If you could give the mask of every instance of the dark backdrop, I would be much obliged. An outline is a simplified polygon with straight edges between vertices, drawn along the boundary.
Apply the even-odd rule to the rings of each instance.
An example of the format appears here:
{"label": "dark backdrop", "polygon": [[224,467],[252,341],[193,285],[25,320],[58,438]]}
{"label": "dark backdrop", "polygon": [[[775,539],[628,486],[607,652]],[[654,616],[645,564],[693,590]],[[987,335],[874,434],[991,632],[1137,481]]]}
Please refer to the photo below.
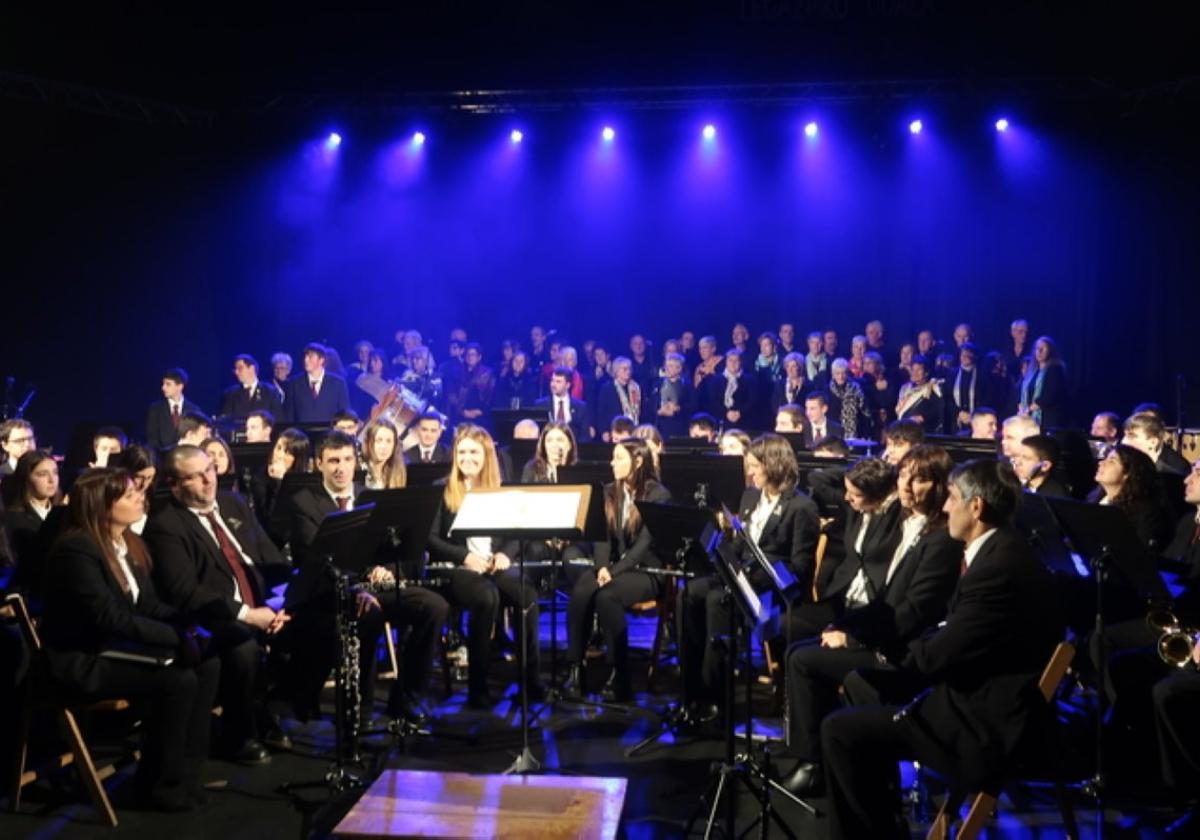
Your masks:
{"label": "dark backdrop", "polygon": [[[510,116],[271,123],[250,119],[190,130],[120,123],[6,102],[0,149],[5,164],[3,372],[40,389],[28,415],[60,449],[74,420],[140,419],[167,365],[183,365],[194,377],[188,394],[214,410],[235,352],[253,352],[264,364],[275,349],[298,353],[310,338],[330,341],[346,355],[360,336],[388,344],[398,327],[418,327],[440,357],[449,327],[463,324],[491,353],[504,336],[526,337],[533,321],[622,346],[630,331],[643,330],[656,342],[687,327],[726,340],[735,319],[757,332],[790,319],[800,332],[833,325],[848,343],[870,317],[884,319],[892,348],[927,325],[946,338],[960,319],[973,323],[985,347],[999,346],[1015,316],[1058,338],[1068,364],[1080,422],[1099,408],[1125,412],[1140,399],[1163,401],[1173,416],[1176,375],[1196,376],[1198,177],[1189,112],[1165,107],[1132,121],[1091,105],[1026,105],[1003,137],[989,127],[997,112],[973,102],[922,109],[885,104],[721,111],[541,114],[517,120]],[[334,127],[346,137],[335,156],[321,149],[321,138]],[[714,147],[703,147],[698,130],[709,119],[720,128]],[[618,141],[606,150],[597,138],[606,122],[618,127]],[[416,155],[405,140],[419,126],[430,138]],[[818,141],[806,141],[800,128],[810,118],[821,122]],[[912,138],[904,126],[918,112],[927,130]],[[527,135],[519,149],[505,139],[517,124]]]}

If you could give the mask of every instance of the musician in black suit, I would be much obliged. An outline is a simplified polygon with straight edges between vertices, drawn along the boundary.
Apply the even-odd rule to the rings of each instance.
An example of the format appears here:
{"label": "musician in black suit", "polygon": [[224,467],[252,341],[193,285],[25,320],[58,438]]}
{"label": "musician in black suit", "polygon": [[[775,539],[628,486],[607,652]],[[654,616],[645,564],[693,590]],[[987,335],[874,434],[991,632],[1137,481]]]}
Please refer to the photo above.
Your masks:
{"label": "musician in black suit", "polygon": [[755,402],[755,384],[754,377],[745,371],[742,353],[734,347],[724,355],[725,367],[722,373],[708,375],[703,381],[702,407],[719,417],[723,418],[726,423],[733,426],[749,422]]}
{"label": "musician in black suit", "polygon": [[1167,434],[1166,428],[1161,418],[1152,412],[1136,412],[1125,420],[1121,443],[1139,449],[1151,458],[1157,472],[1187,475],[1191,466],[1179,453],[1165,443]]}
{"label": "musician in black suit", "polygon": [[448,463],[450,459],[450,451],[448,447],[440,443],[445,427],[445,417],[435,409],[426,409],[416,421],[415,428],[418,443],[404,451],[404,456],[407,463]]}
{"label": "musician in black suit", "polygon": [[481,709],[494,705],[488,691],[487,678],[492,632],[502,604],[513,608],[526,619],[522,633],[526,642],[524,679],[531,698],[545,695],[539,676],[537,594],[531,586],[522,584],[518,570],[511,562],[517,548],[515,542],[488,537],[464,537],[450,532],[465,497],[471,489],[493,489],[501,486],[500,472],[494,444],[489,433],[481,427],[465,422],[457,427],[452,450],[453,466],[447,479],[441,507],[430,532],[429,553],[431,563],[449,566],[449,585],[446,591],[451,603],[469,612],[468,645],[468,706]]}
{"label": "musician in black suit", "polygon": [[874,665],[879,654],[898,661],[909,643],[935,626],[943,617],[958,579],[963,546],[948,535],[943,507],[948,493],[948,478],[954,464],[943,448],[921,445],[910,451],[899,464],[898,495],[901,511],[901,538],[891,558],[880,594],[866,606],[846,612],[818,636],[796,642],[787,652],[785,685],[787,689],[789,719],[788,749],[799,761],[782,783],[796,795],[816,794],[821,787],[820,722],[838,706],[837,691],[845,677],[855,669]]}
{"label": "musician in black suit", "polygon": [[848,507],[844,535],[844,550],[841,556],[826,554],[814,582],[817,601],[804,604],[792,611],[791,638],[807,638],[818,634],[847,611],[865,606],[883,589],[887,571],[900,538],[900,507],[896,500],[896,474],[893,467],[882,459],[865,457],[853,465],[844,475],[843,484]]}
{"label": "musician in black suit", "polygon": [[809,393],[805,398],[804,407],[807,422],[802,431],[804,438],[804,444],[807,449],[812,450],[815,442],[827,437],[833,437],[844,438],[844,429],[841,423],[828,419],[829,404],[827,396],[821,391]]}
{"label": "musician in black suit", "polygon": [[[143,744],[134,783],[137,796],[147,805],[173,811],[192,810],[200,796],[200,773],[208,751],[210,716],[220,670],[216,659],[201,659],[195,636],[186,627],[180,613],[156,597],[144,543],[127,529],[143,515],[144,497],[125,470],[97,469],[82,475],[71,488],[71,533],[58,540],[49,557],[44,617],[40,629],[53,681],[69,697],[90,701],[126,697],[134,703],[142,723]],[[106,650],[174,659],[173,664],[163,666],[110,658]]]}
{"label": "musician in black suit", "polygon": [[12,587],[24,594],[33,613],[40,614],[42,592],[45,580],[46,535],[42,534],[43,527],[53,509],[62,504],[62,493],[57,462],[49,452],[44,450],[30,450],[18,459],[16,470],[6,484],[10,487],[11,499],[3,509],[3,524],[16,569],[11,580]]}
{"label": "musician in black suit", "polygon": [[[221,753],[238,762],[250,765],[266,763],[270,756],[260,739],[257,705],[260,663],[267,638],[281,630],[288,620],[286,613],[274,611],[265,602],[270,595],[264,573],[276,580],[286,579],[288,566],[244,500],[236,494],[218,490],[215,465],[201,448],[182,444],[167,454],[161,469],[173,498],[147,521],[144,537],[154,559],[154,581],[164,601],[205,626],[212,634],[212,647],[221,659],[220,702],[223,709]],[[276,727],[268,739],[278,745],[285,742]]]}
{"label": "musician in black suit", "polygon": [[[754,440],[744,457],[746,470],[754,486],[744,491],[739,506],[739,517],[747,534],[752,537],[769,560],[786,564],[800,594],[810,591],[820,527],[817,505],[796,487],[800,471],[790,443],[778,434],[765,434]],[[714,640],[729,633],[730,609],[721,580],[712,576],[691,579],[677,596],[677,634],[683,682],[683,700],[690,713],[699,719],[712,718],[719,700],[725,659]],[[748,579],[757,592],[764,593],[771,588],[763,570],[750,566]],[[738,554],[743,563],[750,563],[752,556],[743,542],[738,544]]]}
{"label": "musician in black suit", "polygon": [[288,380],[282,412],[283,421],[290,423],[329,423],[336,414],[346,411],[350,407],[348,391],[345,380],[339,375],[326,370],[326,347],[314,342],[305,347],[303,358],[304,373]]}
{"label": "musician in black suit", "polygon": [[235,357],[233,371],[238,381],[236,385],[230,387],[224,392],[220,414],[241,421],[247,419],[253,411],[266,411],[274,415],[280,414],[282,407],[282,401],[278,392],[273,386],[259,381],[258,364],[254,357],[247,354],[241,354]]}
{"label": "musician in black suit", "polygon": [[1026,492],[1034,493],[1038,495],[1071,498],[1070,490],[1061,479],[1062,472],[1059,467],[1062,461],[1061,445],[1055,439],[1047,435],[1039,434],[1025,437],[1017,447],[1016,452],[1011,459],[1014,472]]}
{"label": "musician in black suit", "polygon": [[643,569],[662,566],[654,551],[652,538],[635,505],[637,501],[668,502],[671,494],[657,481],[657,468],[646,441],[631,437],[614,446],[612,461],[614,482],[605,486],[604,493],[608,539],[595,545],[595,572],[581,574],[572,590],[567,613],[569,672],[567,694],[576,695],[583,693],[582,666],[594,614],[606,640],[608,660],[613,669],[603,691],[606,698],[619,703],[630,702],[633,698],[628,652],[628,629],[625,611],[634,604],[659,597],[660,582]]}
{"label": "musician in black suit", "polygon": [[1035,742],[1051,710],[1035,685],[1064,631],[1061,609],[1048,569],[1033,555],[1026,540],[1010,527],[1018,503],[1020,488],[1009,468],[991,459],[970,461],[953,470],[946,508],[950,537],[965,543],[964,572],[952,597],[945,624],[931,634],[910,643],[898,673],[916,688],[931,687],[902,710],[895,706],[862,706],[833,713],[822,725],[821,744],[827,772],[831,838],[908,837],[895,793],[900,759],[917,759],[965,790],[980,790],[1009,760]]}
{"label": "musician in black suit", "polygon": [[554,370],[550,379],[550,395],[537,400],[534,404],[535,408],[545,410],[547,421],[564,422],[570,426],[578,441],[590,440],[591,417],[586,403],[572,398],[570,394],[574,371],[561,367]]}
{"label": "musician in black suit", "polygon": [[[435,644],[445,624],[448,608],[446,601],[434,591],[418,586],[395,587],[397,580],[416,581],[423,575],[420,568],[398,568],[387,548],[376,553],[376,563],[367,573],[366,582],[384,589],[376,594],[359,593],[362,610],[359,616],[361,713],[367,718],[373,705],[377,660],[375,653],[385,618],[398,628],[409,628],[401,655],[401,673],[388,694],[387,716],[421,726],[428,721],[420,702],[428,680]],[[297,567],[318,560],[308,555],[321,523],[332,512],[352,510],[363,488],[353,482],[357,467],[355,438],[335,430],[317,445],[316,465],[323,478],[321,486],[302,488],[293,499],[293,554]],[[310,623],[311,632],[332,628],[321,598],[310,598],[306,604],[288,602],[288,609],[297,613],[296,619]]]}
{"label": "musician in black suit", "polygon": [[172,368],[165,371],[162,376],[161,390],[164,398],[151,404],[147,412],[145,426],[147,444],[154,450],[161,451],[174,446],[179,440],[178,426],[185,414],[205,415],[200,406],[185,397],[184,393],[188,380],[187,372],[180,368]]}

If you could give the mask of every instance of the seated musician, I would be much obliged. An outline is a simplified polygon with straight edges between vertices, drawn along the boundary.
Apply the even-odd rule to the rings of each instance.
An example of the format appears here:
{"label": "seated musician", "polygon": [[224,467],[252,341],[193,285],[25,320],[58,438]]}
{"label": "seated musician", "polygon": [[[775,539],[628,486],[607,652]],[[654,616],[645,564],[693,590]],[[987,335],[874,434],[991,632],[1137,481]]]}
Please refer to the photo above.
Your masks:
{"label": "seated musician", "polygon": [[1095,476],[1097,486],[1088,501],[1119,507],[1128,516],[1143,544],[1157,554],[1168,544],[1171,532],[1170,518],[1162,498],[1153,462],[1144,452],[1121,443],[1097,464]]}
{"label": "seated musician", "polygon": [[203,442],[212,436],[212,423],[204,414],[190,412],[184,414],[180,420],[177,428],[178,436],[177,445],[201,446]]}
{"label": "seated musician", "polygon": [[58,464],[50,453],[44,450],[30,450],[20,457],[10,483],[6,482],[11,498],[3,513],[3,524],[16,569],[12,582],[14,589],[21,591],[31,602],[31,608],[35,613],[40,611],[40,603],[45,574],[45,549],[41,544],[45,539],[45,534],[39,539],[44,523],[54,507],[62,504],[63,496],[59,478]]}
{"label": "seated musician", "polygon": [[330,424],[332,429],[342,432],[353,437],[357,437],[362,428],[363,424],[358,415],[351,409],[346,409],[335,414],[332,418]]}
{"label": "seated musician", "polygon": [[93,458],[88,467],[107,467],[109,456],[119,452],[128,445],[128,439],[123,430],[117,426],[102,426],[94,433],[92,444]]}
{"label": "seated musician", "polygon": [[644,570],[662,565],[653,552],[652,538],[634,503],[642,500],[661,503],[669,501],[670,493],[660,484],[647,444],[640,439],[631,438],[614,445],[612,458],[613,482],[604,487],[608,539],[595,546],[595,572],[584,572],[577,580],[570,597],[567,617],[569,674],[566,687],[567,694],[578,696],[584,692],[583,671],[585,647],[591,634],[593,614],[605,636],[608,660],[613,669],[603,689],[606,698],[619,703],[632,702],[633,693],[629,661],[628,628],[625,613],[633,604],[657,598],[660,591],[660,581]]}
{"label": "seated musician", "polygon": [[899,465],[898,496],[901,512],[901,538],[893,551],[880,593],[868,606],[844,613],[818,636],[796,642],[787,652],[785,684],[788,698],[789,750],[799,761],[781,783],[797,795],[817,794],[823,784],[819,738],[821,721],[838,705],[837,691],[846,675],[858,668],[874,665],[878,654],[898,660],[910,641],[920,637],[942,620],[959,575],[963,545],[949,536],[943,509],[948,492],[948,478],[954,464],[943,448],[920,445],[904,456]]}
{"label": "seated musician", "polygon": [[949,536],[965,545],[965,571],[959,579],[943,626],[910,643],[893,677],[909,686],[897,702],[916,697],[907,707],[866,705],[833,712],[821,726],[821,744],[830,813],[829,836],[835,839],[910,836],[900,812],[898,761],[914,758],[969,792],[980,789],[1009,758],[1033,741],[1037,723],[1049,708],[1033,686],[1063,634],[1061,610],[1049,571],[1032,553],[1025,538],[1011,528],[1021,491],[1009,467],[987,458],[962,464],[951,473],[946,510]]}
{"label": "seated musician", "polygon": [[1061,477],[1063,473],[1060,467],[1062,460],[1061,446],[1053,437],[1039,434],[1023,439],[1012,459],[1012,466],[1025,491],[1045,496],[1068,498],[1071,494]]}
{"label": "seated musician", "polygon": [[883,437],[884,451],[882,456],[883,460],[894,466],[898,465],[905,454],[914,447],[923,443],[925,439],[925,431],[923,425],[911,420],[897,420],[888,426],[884,431]]}
{"label": "seated musician", "polygon": [[236,475],[236,463],[229,444],[220,437],[211,437],[201,442],[200,447],[212,460],[217,476]]}
{"label": "seated musician", "polygon": [[1166,445],[1167,431],[1161,417],[1151,412],[1145,411],[1136,413],[1125,420],[1122,443],[1140,450],[1150,457],[1157,471],[1182,475],[1186,475],[1190,469],[1186,460],[1170,446]]}
{"label": "seated musician", "polygon": [[130,526],[130,530],[139,536],[143,534],[147,522],[157,474],[158,459],[154,451],[140,444],[131,444],[110,457],[110,466],[127,470],[132,476],[135,486],[144,495],[144,515]]}
{"label": "seated musician", "polygon": [[998,414],[994,409],[984,406],[980,406],[971,413],[969,425],[969,435],[970,439],[996,441],[998,434]]}
{"label": "seated musician", "polygon": [[804,408],[805,415],[808,422],[803,430],[805,445],[811,451],[815,442],[829,436],[846,438],[845,431],[841,423],[828,419],[829,405],[826,395],[821,390],[809,394],[805,399]]}
{"label": "seated musician", "polygon": [[1090,427],[1090,436],[1098,439],[1108,446],[1114,445],[1120,442],[1122,432],[1120,416],[1110,411],[1106,411],[1095,414]]}
{"label": "seated musician", "polygon": [[1027,415],[1014,415],[1005,419],[1001,425],[1001,453],[1003,458],[1010,462],[1016,454],[1022,440],[1028,437],[1040,434],[1041,429],[1038,423],[1031,417]]}
{"label": "seated musician", "polygon": [[[819,517],[815,503],[796,488],[800,470],[790,443],[779,435],[765,433],[753,442],[744,456],[752,486],[743,493],[739,506],[739,516],[748,534],[771,561],[784,561],[796,581],[796,592],[807,593],[811,587],[819,529]],[[691,579],[679,593],[677,601],[677,634],[683,682],[683,700],[690,715],[701,720],[714,718],[723,685],[724,658],[714,640],[729,632],[729,606],[720,580],[713,576]],[[749,581],[759,594],[771,589],[765,571],[749,566]],[[741,543],[738,554],[744,563],[751,563],[750,549]]]}
{"label": "seated musician", "polygon": [[631,417],[624,415],[614,415],[611,419],[606,437],[609,442],[616,443],[632,438],[636,424]]}
{"label": "seated musician", "polygon": [[719,428],[719,424],[715,417],[706,412],[698,412],[689,419],[688,432],[688,437],[702,440],[712,443],[716,443]]}
{"label": "seated musician", "polygon": [[[71,488],[70,531],[57,541],[49,556],[44,618],[39,628],[53,682],[70,697],[85,701],[119,698],[131,699],[142,722],[140,759],[133,780],[135,795],[146,806],[176,812],[193,810],[202,796],[200,775],[208,752],[211,711],[218,681],[219,663],[215,658],[201,659],[196,641],[179,612],[157,598],[145,544],[127,528],[143,515],[143,496],[125,470],[97,469],[83,474]],[[174,657],[174,664],[161,667],[105,657],[103,652],[117,650]]]}
{"label": "seated musician", "polygon": [[286,563],[240,495],[218,490],[215,463],[203,449],[183,444],[166,454],[162,469],[173,500],[150,517],[143,536],[154,560],[154,581],[163,601],[205,626],[212,634],[212,648],[221,661],[220,696],[222,735],[218,753],[240,763],[250,765],[266,763],[270,756],[259,736],[265,736],[276,745],[286,743],[277,726],[260,732],[261,708],[255,693],[265,639],[281,630],[288,620],[286,613],[277,612],[265,604],[270,594],[263,574],[274,565],[274,579],[286,578]]}
{"label": "seated musician", "polygon": [[366,470],[365,489],[390,489],[406,487],[406,470],[399,431],[394,423],[385,417],[380,417],[367,425],[363,435],[363,450]]}
{"label": "seated musician", "polygon": [[778,433],[803,433],[805,426],[805,410],[801,405],[788,403],[780,405],[776,412],[774,427],[774,431]]}
{"label": "seated musician", "polygon": [[269,443],[275,422],[274,415],[264,410],[257,410],[250,413],[245,422],[245,443]]}
{"label": "seated musician", "polygon": [[[543,427],[536,446],[534,457],[524,465],[521,475],[521,484],[558,484],[558,468],[578,464],[577,446],[570,425],[550,421]],[[547,563],[559,549],[566,579],[573,584],[579,572],[578,568],[571,568],[566,565],[572,561],[591,556],[592,550],[590,543],[564,542],[560,540],[530,542],[521,547],[526,551],[524,561]],[[546,575],[527,571],[527,580],[540,582],[547,579]]]}
{"label": "seated musician", "polygon": [[446,417],[435,409],[430,408],[423,412],[417,419],[415,424],[416,444],[404,450],[404,455],[408,463],[448,463],[451,459],[450,449],[439,442],[445,430]]}
{"label": "seated musician", "polygon": [[452,450],[452,467],[445,486],[441,507],[432,527],[429,542],[430,563],[450,565],[447,597],[451,604],[469,612],[468,645],[468,706],[478,709],[490,708],[494,703],[489,693],[487,681],[492,632],[502,604],[525,614],[524,637],[526,641],[525,673],[519,677],[524,679],[531,698],[545,694],[539,679],[538,630],[538,610],[535,590],[527,584],[523,586],[511,559],[516,548],[496,537],[463,537],[449,532],[465,497],[473,489],[493,489],[501,486],[499,466],[492,437],[481,427],[464,422],[456,430]]}
{"label": "seated musician", "polygon": [[[368,583],[384,588],[375,594],[359,593],[363,605],[359,615],[361,715],[367,720],[373,705],[377,658],[374,654],[385,618],[398,628],[409,628],[402,653],[400,677],[391,685],[386,712],[391,719],[422,725],[428,720],[421,708],[421,698],[428,680],[435,645],[445,623],[448,610],[447,602],[433,590],[418,586],[394,587],[398,577],[412,582],[420,577],[421,569],[399,569],[387,547],[376,552],[377,565],[371,566],[365,577]],[[325,516],[336,511],[353,510],[363,488],[353,482],[357,467],[355,439],[341,432],[332,432],[317,445],[316,466],[322,477],[322,486],[302,488],[292,500],[294,527],[292,542],[295,565],[301,570],[306,562],[319,562],[319,558],[310,557],[312,543]],[[287,603],[298,625],[306,625],[309,634],[330,628],[328,608],[323,600],[294,605],[290,596]],[[323,673],[307,672],[323,681],[328,672],[327,667]]]}

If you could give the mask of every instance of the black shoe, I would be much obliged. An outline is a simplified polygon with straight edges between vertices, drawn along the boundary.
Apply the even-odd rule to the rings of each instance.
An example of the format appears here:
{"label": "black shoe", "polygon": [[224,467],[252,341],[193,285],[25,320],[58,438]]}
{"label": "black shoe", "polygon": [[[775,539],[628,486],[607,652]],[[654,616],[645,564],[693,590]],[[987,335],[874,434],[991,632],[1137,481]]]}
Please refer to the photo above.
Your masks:
{"label": "black shoe", "polygon": [[568,671],[567,677],[563,684],[562,688],[563,696],[571,698],[578,698],[582,696],[584,692],[584,682],[583,669],[580,664],[571,665]]}
{"label": "black shoe", "polygon": [[294,746],[291,738],[277,723],[274,727],[267,729],[261,739],[262,743],[272,751],[281,752],[287,752],[292,750]]}
{"label": "black shoe", "polygon": [[634,695],[628,675],[619,676],[615,669],[602,688],[601,695],[605,701],[620,704],[627,704],[633,702]]}
{"label": "black shoe", "polygon": [[396,723],[406,724],[411,727],[422,729],[428,726],[431,720],[430,716],[422,707],[416,697],[406,692],[388,704],[387,714]]}
{"label": "black shoe", "polygon": [[270,762],[270,754],[266,747],[259,741],[255,739],[248,739],[240,745],[228,751],[224,757],[228,760],[244,766],[260,766]]}
{"label": "black shoe", "polygon": [[824,788],[823,770],[819,764],[801,761],[797,763],[790,773],[779,780],[780,785],[796,796],[819,796],[823,794]]}
{"label": "black shoe", "polygon": [[720,709],[716,703],[695,701],[687,706],[687,719],[691,722],[698,725],[703,725],[711,723],[717,720],[720,715]]}

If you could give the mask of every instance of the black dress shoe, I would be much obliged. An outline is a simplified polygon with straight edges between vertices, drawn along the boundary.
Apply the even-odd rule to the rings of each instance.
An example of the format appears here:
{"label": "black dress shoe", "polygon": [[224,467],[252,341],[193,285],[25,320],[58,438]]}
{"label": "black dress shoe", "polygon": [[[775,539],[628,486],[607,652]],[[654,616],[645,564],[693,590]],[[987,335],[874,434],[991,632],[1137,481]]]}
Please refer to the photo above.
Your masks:
{"label": "black dress shoe", "polygon": [[270,754],[266,747],[259,741],[255,739],[248,739],[239,746],[227,753],[226,758],[230,761],[246,766],[259,766],[270,762]]}
{"label": "black dress shoe", "polygon": [[430,716],[422,707],[415,697],[407,693],[388,704],[387,714],[395,723],[402,723],[419,729],[427,727],[431,720]]}
{"label": "black dress shoe", "polygon": [[780,779],[780,785],[793,794],[799,796],[820,796],[824,790],[823,770],[820,765],[803,761],[797,763],[790,773]]}
{"label": "black dress shoe", "polygon": [[289,735],[280,727],[278,725],[266,731],[261,739],[262,743],[272,751],[283,752],[291,751],[294,745]]}

